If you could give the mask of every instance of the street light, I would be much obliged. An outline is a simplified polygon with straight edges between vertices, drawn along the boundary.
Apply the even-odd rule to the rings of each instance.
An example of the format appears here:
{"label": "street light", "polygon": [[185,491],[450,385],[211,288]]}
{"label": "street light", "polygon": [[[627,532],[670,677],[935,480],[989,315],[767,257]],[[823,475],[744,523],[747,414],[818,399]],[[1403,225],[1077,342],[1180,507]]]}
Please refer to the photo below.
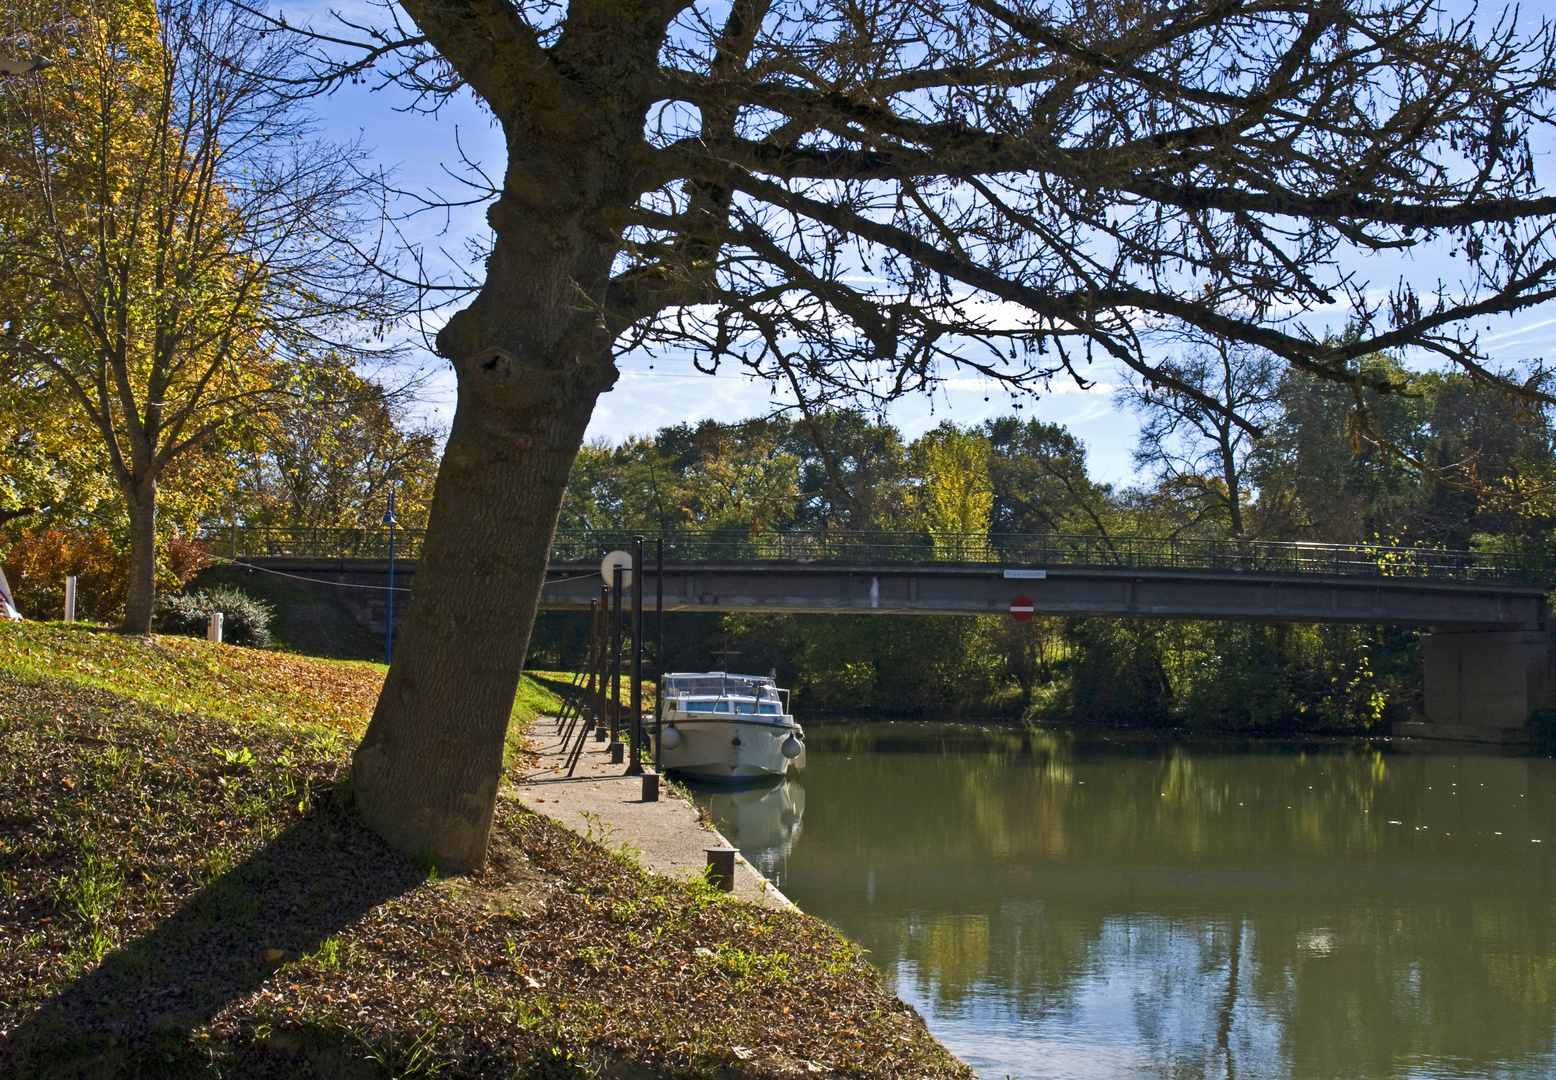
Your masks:
{"label": "street light", "polygon": [[395,493],[392,488],[388,496],[388,505],[381,522],[389,527],[389,552],[388,585],[386,612],[386,643],[385,648],[386,664],[392,664],[394,602],[395,540]]}
{"label": "street light", "polygon": [[18,60],[0,56],[0,76],[10,76],[26,74],[46,69],[53,65],[46,57],[36,56],[30,60]]}

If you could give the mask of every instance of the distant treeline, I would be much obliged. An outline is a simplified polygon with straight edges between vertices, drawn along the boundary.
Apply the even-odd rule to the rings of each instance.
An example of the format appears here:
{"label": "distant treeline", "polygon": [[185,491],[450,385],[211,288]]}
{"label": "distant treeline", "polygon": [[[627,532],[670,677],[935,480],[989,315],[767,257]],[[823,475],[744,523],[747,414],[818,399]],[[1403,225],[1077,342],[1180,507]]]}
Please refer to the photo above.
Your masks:
{"label": "distant treeline", "polygon": [[[914,530],[927,534],[1037,532],[1355,542],[1546,551],[1556,502],[1556,460],[1549,417],[1534,399],[1514,400],[1484,389],[1465,376],[1410,373],[1383,356],[1357,367],[1357,387],[1322,382],[1258,355],[1204,347],[1175,363],[1176,389],[1124,386],[1115,398],[1142,421],[1135,453],[1142,482],[1124,489],[1092,480],[1083,445],[1062,426],[1010,416],[967,428],[948,422],[915,440],[858,412],[666,427],[653,435],[585,446],[577,459],[559,527],[659,530],[686,527],[762,530]],[[796,692],[796,708],[812,713],[1028,718],[1073,724],[1291,731],[1375,731],[1419,708],[1418,633],[1390,628],[1042,617],[1020,626],[1005,617],[733,615],[670,617],[667,665],[679,669],[715,666],[721,649],[732,649],[731,669],[776,670]],[[532,663],[564,664],[580,646],[578,620],[553,613],[537,626]]]}

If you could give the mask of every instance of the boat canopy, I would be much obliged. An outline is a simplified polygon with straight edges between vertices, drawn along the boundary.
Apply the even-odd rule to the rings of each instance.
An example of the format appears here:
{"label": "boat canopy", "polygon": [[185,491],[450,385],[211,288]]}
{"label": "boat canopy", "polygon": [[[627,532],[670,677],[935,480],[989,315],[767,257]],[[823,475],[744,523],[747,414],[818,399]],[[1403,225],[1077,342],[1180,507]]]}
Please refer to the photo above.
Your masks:
{"label": "boat canopy", "polygon": [[731,692],[752,691],[759,687],[776,689],[775,680],[768,676],[734,674],[721,672],[703,672],[699,673],[670,673],[665,676],[666,689],[669,693],[722,695]]}

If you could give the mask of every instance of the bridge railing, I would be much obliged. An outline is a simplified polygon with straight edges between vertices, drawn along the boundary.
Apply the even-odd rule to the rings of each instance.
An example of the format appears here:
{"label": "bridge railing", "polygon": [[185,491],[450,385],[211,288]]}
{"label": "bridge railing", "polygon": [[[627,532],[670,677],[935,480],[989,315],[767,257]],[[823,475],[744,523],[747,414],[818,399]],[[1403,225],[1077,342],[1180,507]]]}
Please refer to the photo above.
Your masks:
{"label": "bridge railing", "polygon": [[[1535,555],[1379,545],[1347,545],[1184,538],[1163,538],[1054,534],[937,534],[906,532],[750,532],[743,530],[680,530],[663,534],[666,560],[681,562],[773,561],[871,565],[934,563],[992,563],[1006,566],[1194,570],[1228,573],[1305,574],[1454,581],[1497,580],[1542,583],[1556,582],[1556,561]],[[275,557],[385,559],[388,555],[388,528],[336,529],[235,527],[210,530],[205,536],[215,554],[234,558]],[[614,549],[630,549],[634,532],[629,530],[559,531],[552,547],[553,561],[593,561]],[[420,555],[423,530],[396,529],[395,545],[398,558],[415,559]],[[651,551],[660,534],[646,533]]]}

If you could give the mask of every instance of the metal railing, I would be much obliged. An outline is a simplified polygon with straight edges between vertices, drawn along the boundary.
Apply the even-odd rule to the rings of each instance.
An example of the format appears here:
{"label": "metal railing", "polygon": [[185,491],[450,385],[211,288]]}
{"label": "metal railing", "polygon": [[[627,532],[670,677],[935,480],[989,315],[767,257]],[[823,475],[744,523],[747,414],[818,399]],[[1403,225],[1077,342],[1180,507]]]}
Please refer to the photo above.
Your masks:
{"label": "metal railing", "polygon": [[[742,530],[679,530],[662,534],[667,560],[678,562],[784,562],[871,565],[935,563],[991,563],[1012,566],[1184,570],[1237,573],[1307,574],[1448,581],[1510,581],[1537,584],[1556,583],[1556,561],[1536,555],[1361,544],[1347,545],[1259,541],[1054,534],[930,534],[926,532],[750,532]],[[236,558],[275,557],[387,559],[388,528],[337,529],[236,527],[209,530],[204,537],[216,555]],[[552,548],[553,561],[593,561],[616,549],[630,550],[633,530],[559,531]],[[419,558],[424,531],[401,528],[395,537],[398,557]],[[660,534],[645,533],[651,544]]]}

